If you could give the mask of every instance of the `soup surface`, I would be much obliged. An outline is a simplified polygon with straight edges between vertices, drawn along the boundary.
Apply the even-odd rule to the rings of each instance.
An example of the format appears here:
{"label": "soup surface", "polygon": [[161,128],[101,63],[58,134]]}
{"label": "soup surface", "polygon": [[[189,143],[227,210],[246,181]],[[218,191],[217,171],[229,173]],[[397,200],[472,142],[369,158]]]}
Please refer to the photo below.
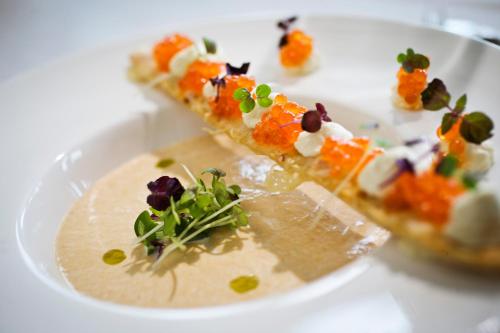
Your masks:
{"label": "soup surface", "polygon": [[[371,223],[314,183],[304,183],[292,191],[283,190],[294,185],[280,167],[266,157],[255,155],[245,148],[233,143],[223,135],[207,135],[176,144],[154,152],[141,155],[120,166],[99,180],[72,207],[62,223],[56,245],[57,258],[63,273],[71,285],[78,291],[99,299],[130,305],[153,307],[192,307],[218,305],[251,299],[290,290],[338,269],[371,249],[384,243],[389,234]],[[197,173],[206,167],[217,167],[227,172],[226,184],[240,184],[244,194],[258,197],[244,202],[242,206],[250,213],[250,225],[237,231],[226,229],[214,232],[208,241],[188,246],[186,252],[176,251],[156,270],[151,269],[154,258],[146,255],[142,244],[135,245],[133,226],[137,215],[148,207],[145,201],[148,191],[145,184],[163,175],[176,176],[186,188],[189,184],[189,179],[181,167],[181,162]],[[258,281],[258,286],[245,292],[236,292],[230,283],[240,277],[250,277]],[[127,258],[121,257],[111,265],[103,261],[103,255],[112,250],[122,250]],[[173,159],[174,163],[160,169],[156,163],[165,159]],[[322,213],[319,220],[315,218],[321,209]]]}

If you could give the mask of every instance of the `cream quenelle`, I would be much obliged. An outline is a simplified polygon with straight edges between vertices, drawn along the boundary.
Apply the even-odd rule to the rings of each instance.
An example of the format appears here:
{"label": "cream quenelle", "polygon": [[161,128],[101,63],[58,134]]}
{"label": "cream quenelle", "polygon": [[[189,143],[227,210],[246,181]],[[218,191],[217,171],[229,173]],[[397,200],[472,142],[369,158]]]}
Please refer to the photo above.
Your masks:
{"label": "cream quenelle", "polygon": [[348,130],[341,125],[337,123],[333,122],[323,122],[319,131],[312,133],[306,131],[302,131],[299,135],[294,145],[298,152],[302,155],[307,157],[314,156],[318,155],[324,143],[325,139],[329,137],[333,139],[342,140],[349,140],[353,138],[353,134]]}
{"label": "cream quenelle", "polygon": [[474,247],[500,244],[500,205],[498,193],[491,190],[477,189],[477,190],[466,193],[457,199],[453,206],[450,222],[446,225],[444,233],[449,237],[463,244]]}
{"label": "cream quenelle", "polygon": [[217,48],[214,50],[209,50],[207,46],[207,42],[205,39],[203,43],[197,44],[193,44],[181,50],[174,55],[170,61],[170,74],[175,77],[181,78],[185,75],[188,68],[194,61],[201,59],[212,61],[221,61],[222,57],[222,52]]}
{"label": "cream quenelle", "polygon": [[382,198],[387,192],[389,186],[384,186],[387,181],[393,176],[397,169],[397,161],[406,159],[411,162],[415,167],[415,171],[418,173],[428,170],[432,163],[433,158],[429,153],[432,148],[431,144],[427,140],[422,140],[422,142],[409,146],[406,145],[398,146],[388,149],[382,154],[376,157],[369,163],[365,167],[360,173],[358,177],[358,184],[363,191],[375,197]]}

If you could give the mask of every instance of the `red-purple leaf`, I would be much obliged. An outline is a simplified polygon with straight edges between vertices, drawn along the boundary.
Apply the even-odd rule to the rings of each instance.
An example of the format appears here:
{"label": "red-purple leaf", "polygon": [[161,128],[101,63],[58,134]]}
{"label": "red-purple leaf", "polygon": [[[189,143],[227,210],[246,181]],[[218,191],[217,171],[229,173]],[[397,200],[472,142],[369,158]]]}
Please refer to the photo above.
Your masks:
{"label": "red-purple leaf", "polygon": [[147,203],[156,210],[163,211],[167,209],[170,205],[170,197],[172,197],[175,201],[179,200],[184,191],[183,187],[177,178],[166,176],[162,176],[156,180],[147,184],[147,186],[151,193],[147,198]]}
{"label": "red-purple leaf", "polygon": [[319,112],[315,110],[311,110],[304,113],[302,118],[301,125],[302,129],[310,133],[314,133],[320,130],[322,121],[320,112]]}

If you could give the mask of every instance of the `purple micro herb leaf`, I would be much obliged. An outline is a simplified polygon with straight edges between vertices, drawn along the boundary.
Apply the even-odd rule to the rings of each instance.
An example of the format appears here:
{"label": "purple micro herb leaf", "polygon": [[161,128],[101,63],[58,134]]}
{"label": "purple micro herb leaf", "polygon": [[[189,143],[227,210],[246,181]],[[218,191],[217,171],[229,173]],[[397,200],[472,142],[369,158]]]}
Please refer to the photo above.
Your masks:
{"label": "purple micro herb leaf", "polygon": [[278,45],[279,48],[281,48],[287,45],[288,43],[288,35],[286,32],[280,39]]}
{"label": "purple micro herb leaf", "polygon": [[226,69],[227,75],[242,75],[247,74],[250,64],[249,62],[245,62],[239,67],[235,67],[228,63],[226,63]]}
{"label": "purple micro herb leaf", "polygon": [[435,143],[431,148],[430,152],[435,154],[439,152],[441,148],[441,146],[439,142],[437,143]]}
{"label": "purple micro herb leaf", "polygon": [[396,160],[395,164],[397,169],[396,170],[394,174],[392,175],[387,179],[380,185],[382,188],[388,186],[404,173],[406,172],[415,173],[415,168],[413,163],[409,160],[405,158],[400,159]]}
{"label": "purple micro herb leaf", "polygon": [[278,22],[277,26],[284,31],[284,35],[280,38],[278,45],[280,49],[288,44],[288,33],[290,26],[299,18],[296,16],[292,16],[292,17],[282,20]]}
{"label": "purple micro herb leaf", "polygon": [[306,112],[305,112],[302,117],[301,124],[302,129],[307,132],[312,133],[318,132],[321,128],[322,118],[320,112],[319,112],[315,110],[311,110]]}
{"label": "purple micro herb leaf", "polygon": [[279,28],[285,31],[285,32],[288,31],[292,23],[294,23],[298,18],[297,16],[294,16],[278,21],[277,25],[278,27]]}
{"label": "purple micro herb leaf", "polygon": [[175,201],[179,200],[184,191],[183,187],[177,178],[170,177],[166,176],[162,176],[155,181],[147,184],[147,186],[151,193],[147,198],[147,203],[154,209],[159,211],[163,211],[167,209],[170,205],[170,197],[173,197]]}
{"label": "purple micro herb leaf", "polygon": [[213,87],[216,87],[216,94],[215,101],[218,102],[220,94],[220,89],[225,87],[226,86],[225,77],[217,77],[219,76],[212,78],[209,79]]}
{"label": "purple micro herb leaf", "polygon": [[156,259],[157,259],[162,255],[163,251],[165,248],[166,247],[164,243],[160,241],[155,239],[156,240],[152,240],[150,244],[154,247],[153,253],[155,254]]}
{"label": "purple micro herb leaf", "polygon": [[424,140],[421,138],[414,138],[416,139],[412,139],[404,141],[404,145],[409,147],[414,146],[423,142]]}
{"label": "purple micro herb leaf", "polygon": [[320,113],[321,119],[326,122],[331,122],[332,120],[328,115],[326,109],[323,104],[319,103],[316,103],[315,106],[316,106],[316,110]]}
{"label": "purple micro herb leaf", "polygon": [[220,85],[225,86],[225,81],[224,77],[217,77],[219,76],[211,78],[209,80],[214,87]]}

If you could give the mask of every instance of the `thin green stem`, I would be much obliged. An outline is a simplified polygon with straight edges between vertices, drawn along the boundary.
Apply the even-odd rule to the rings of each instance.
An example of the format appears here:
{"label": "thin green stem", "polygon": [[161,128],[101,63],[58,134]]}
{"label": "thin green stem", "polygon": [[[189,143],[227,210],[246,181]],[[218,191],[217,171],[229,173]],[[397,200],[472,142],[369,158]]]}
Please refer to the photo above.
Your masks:
{"label": "thin green stem", "polygon": [[191,179],[193,182],[193,184],[197,184],[198,182],[196,178],[195,178],[193,174],[186,165],[182,164],[181,165],[185,171]]}
{"label": "thin green stem", "polygon": [[209,221],[220,214],[236,205],[245,200],[247,199],[245,198],[240,198],[223,207],[214,213],[210,215],[204,219],[199,222],[200,225],[205,223],[205,222]]}
{"label": "thin green stem", "polygon": [[178,214],[176,210],[175,204],[173,196],[170,196],[170,205],[172,212],[172,216],[173,214],[175,221],[178,223],[176,224],[180,224],[180,219]]}
{"label": "thin green stem", "polygon": [[181,240],[192,227],[196,226],[197,222],[198,224],[199,219],[198,218],[194,220],[182,231],[182,232],[179,236],[179,237]]}
{"label": "thin green stem", "polygon": [[170,245],[164,250],[162,254],[158,259],[153,265],[153,269],[154,268],[158,267],[163,260],[172,252],[179,247],[183,245],[187,242],[201,233],[209,229],[222,226],[233,223],[236,219],[231,216],[228,216],[212,222],[199,229],[183,239],[178,242],[180,243],[174,243]]}
{"label": "thin green stem", "polygon": [[135,243],[139,243],[143,241],[151,235],[163,227],[164,223],[162,222],[160,222],[160,223],[148,232],[142,236],[138,238],[133,242]]}

